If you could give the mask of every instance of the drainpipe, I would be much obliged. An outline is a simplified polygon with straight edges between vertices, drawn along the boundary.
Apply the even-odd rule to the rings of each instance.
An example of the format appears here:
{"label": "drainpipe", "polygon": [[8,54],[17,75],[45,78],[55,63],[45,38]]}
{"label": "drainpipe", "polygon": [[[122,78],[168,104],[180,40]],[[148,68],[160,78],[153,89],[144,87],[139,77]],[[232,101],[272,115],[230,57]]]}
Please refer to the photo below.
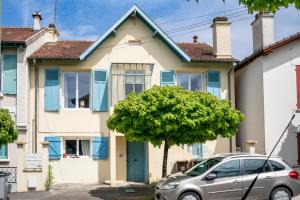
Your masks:
{"label": "drainpipe", "polygon": [[35,97],[35,101],[34,116],[34,134],[33,138],[34,144],[34,153],[37,153],[37,141],[38,123],[37,125],[38,121],[38,67],[36,59],[33,59],[35,74],[35,94],[34,92]]}

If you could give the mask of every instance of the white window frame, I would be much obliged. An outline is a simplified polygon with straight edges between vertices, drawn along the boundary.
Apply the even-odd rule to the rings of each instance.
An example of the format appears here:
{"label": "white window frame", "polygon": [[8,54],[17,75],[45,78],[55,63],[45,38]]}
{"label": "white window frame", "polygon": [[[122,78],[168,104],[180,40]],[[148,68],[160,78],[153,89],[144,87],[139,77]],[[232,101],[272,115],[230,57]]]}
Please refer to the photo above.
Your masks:
{"label": "white window frame", "polygon": [[179,81],[179,75],[188,75],[188,81],[189,87],[188,85],[188,90],[191,90],[191,77],[194,75],[199,75],[201,79],[200,81],[201,83],[201,87],[199,91],[204,91],[203,78],[204,78],[203,73],[190,73],[178,72],[176,78],[176,82],[178,86],[180,86]]}
{"label": "white window frame", "polygon": [[126,83],[126,76],[133,76],[134,78],[134,83],[132,83],[133,87],[133,91],[135,92],[135,85],[138,84],[140,83],[135,83],[135,80],[136,76],[143,76],[144,78],[143,88],[142,91],[145,91],[145,84],[146,86],[145,81],[146,76],[144,71],[143,70],[143,74],[134,74],[126,73],[126,71],[130,71],[130,69],[128,70],[129,69],[125,70],[124,77],[124,97],[125,99],[128,94],[126,96],[126,84],[132,84],[130,83]]}
{"label": "white window frame", "polygon": [[[63,154],[66,153],[66,141],[69,140],[76,140],[76,152],[75,156],[78,156],[80,158],[92,158],[92,138],[88,137],[63,137],[63,145],[62,150]],[[90,150],[89,156],[85,156],[81,155],[80,157],[79,152],[79,140],[89,140]],[[69,156],[66,158],[64,159],[75,159],[77,158],[72,158]]]}
{"label": "white window frame", "polygon": [[0,90],[0,97],[4,96],[3,95],[2,90],[3,92],[3,67],[4,61],[3,63],[4,55],[5,54],[1,54],[1,61],[0,65],[1,63],[0,70],[1,74],[0,79],[1,77],[0,83],[1,81]]}
{"label": "white window frame", "polygon": [[[87,71],[64,71],[63,73],[62,80],[63,78],[62,91],[63,100],[62,105],[63,103],[63,108],[67,110],[87,110],[91,109],[92,105],[91,106],[92,100],[91,102],[92,94],[92,79],[91,72]],[[76,97],[75,108],[71,108],[65,107],[65,86],[65,73],[74,73],[76,78],[76,93],[75,91]],[[87,108],[80,108],[79,105],[79,95],[78,78],[78,74],[80,73],[86,73],[90,75],[89,82],[89,96],[90,94],[89,101],[89,107]]]}

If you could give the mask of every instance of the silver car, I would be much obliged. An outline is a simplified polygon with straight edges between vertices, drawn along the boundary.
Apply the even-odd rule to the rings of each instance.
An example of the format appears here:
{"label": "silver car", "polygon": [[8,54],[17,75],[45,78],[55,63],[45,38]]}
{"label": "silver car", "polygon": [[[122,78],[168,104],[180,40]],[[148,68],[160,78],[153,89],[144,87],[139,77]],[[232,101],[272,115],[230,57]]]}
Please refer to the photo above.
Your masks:
{"label": "silver car", "polygon": [[[170,176],[158,184],[155,189],[155,199],[160,200],[240,200],[260,170],[267,157],[266,155],[236,154],[223,154],[205,160],[192,168],[183,174]],[[267,164],[258,178],[256,183],[250,193],[247,199],[259,199],[282,200],[290,200],[292,197],[300,194],[300,184],[299,173],[294,170],[279,157],[271,157]]]}

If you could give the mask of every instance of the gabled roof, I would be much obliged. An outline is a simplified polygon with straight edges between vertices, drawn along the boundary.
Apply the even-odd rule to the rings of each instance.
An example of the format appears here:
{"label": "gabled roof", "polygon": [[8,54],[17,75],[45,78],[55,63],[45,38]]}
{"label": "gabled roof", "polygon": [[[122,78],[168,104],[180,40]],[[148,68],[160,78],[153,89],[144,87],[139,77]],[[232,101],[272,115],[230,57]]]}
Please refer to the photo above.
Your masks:
{"label": "gabled roof", "polygon": [[230,58],[217,58],[213,53],[213,47],[205,43],[189,43],[186,42],[182,43],[177,43],[177,44],[182,50],[188,54],[191,59],[192,62],[210,62],[208,61],[217,62],[233,62],[237,61],[236,59],[232,57]]}
{"label": "gabled roof", "polygon": [[288,37],[278,41],[268,46],[267,46],[247,57],[243,60],[235,67],[235,71],[237,71],[247,65],[253,61],[257,58],[261,56],[268,55],[272,53],[273,51],[274,50],[280,47],[288,44],[292,42],[300,39],[300,32],[296,32],[298,33],[292,35]]}
{"label": "gabled roof", "polygon": [[66,40],[62,40],[54,43],[47,43],[43,45],[28,58],[31,59],[44,59],[48,60],[52,59],[75,59],[79,60],[81,54],[89,47],[90,47],[93,42],[93,41]]}
{"label": "gabled roof", "polygon": [[25,43],[27,39],[28,39],[40,31],[41,30],[37,31],[33,30],[33,28],[25,27],[1,27],[1,42],[4,43]]}
{"label": "gabled roof", "polygon": [[180,48],[178,47],[176,43],[165,34],[149,17],[145,15],[145,13],[137,6],[135,5],[123,16],[106,32],[98,39],[97,39],[93,45],[92,45],[87,49],[80,55],[80,60],[83,60],[88,56],[98,47],[112,34],[113,34],[116,29],[129,17],[133,14],[140,17],[145,23],[145,24],[149,26],[149,28],[153,30],[156,34],[158,36],[179,56],[185,61],[189,61],[191,60],[189,56]]}

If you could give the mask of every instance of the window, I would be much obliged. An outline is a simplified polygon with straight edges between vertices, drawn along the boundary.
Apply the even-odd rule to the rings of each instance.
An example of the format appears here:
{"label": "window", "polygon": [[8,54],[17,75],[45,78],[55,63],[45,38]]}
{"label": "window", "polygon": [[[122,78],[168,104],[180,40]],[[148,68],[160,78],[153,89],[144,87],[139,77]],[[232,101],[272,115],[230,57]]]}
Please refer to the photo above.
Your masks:
{"label": "window", "polygon": [[215,173],[218,179],[219,178],[230,177],[235,176],[239,176],[240,174],[240,161],[238,160],[232,160],[234,161],[229,161],[220,165],[214,169],[211,173]]}
{"label": "window", "polygon": [[[245,159],[244,161],[243,159],[244,165],[244,175],[255,174],[259,173],[262,167],[265,162],[265,160],[261,159]],[[263,172],[269,172],[271,171],[270,167],[268,163],[267,162],[264,168]]]}
{"label": "window", "polygon": [[203,155],[202,156],[203,151],[202,148],[202,144],[194,144],[188,147],[189,153],[193,155],[198,157],[202,157]]}
{"label": "window", "polygon": [[65,152],[67,155],[67,156],[71,157],[71,158],[80,156],[81,157],[85,157],[90,156],[90,140],[79,140],[71,139],[69,140],[65,140]]}
{"label": "window", "polygon": [[144,89],[145,82],[145,78],[144,71],[142,70],[126,70],[125,75],[125,96],[126,96],[132,92],[139,93],[141,93]]}
{"label": "window", "polygon": [[67,72],[65,73],[64,74],[64,107],[67,108],[89,108],[90,98],[90,74],[86,72],[80,72],[76,73],[72,72]]}
{"label": "window", "polygon": [[7,150],[8,152],[8,145],[7,144],[3,144],[1,145],[0,146],[0,159],[7,159],[8,157]]}
{"label": "window", "polygon": [[278,171],[285,170],[285,167],[281,164],[275,161],[270,161],[271,164],[274,171]]}
{"label": "window", "polygon": [[2,67],[3,63],[2,58],[3,58],[1,54],[0,57],[1,55],[0,60],[0,94],[2,91]]}
{"label": "window", "polygon": [[187,175],[192,176],[197,176],[201,175],[211,168],[212,167],[219,163],[220,163],[223,158],[224,157],[216,157],[214,158],[213,158],[205,160],[197,165],[186,172]]}
{"label": "window", "polygon": [[201,74],[178,74],[177,77],[177,84],[185,89],[194,91],[195,90],[201,91],[202,89],[202,83]]}

